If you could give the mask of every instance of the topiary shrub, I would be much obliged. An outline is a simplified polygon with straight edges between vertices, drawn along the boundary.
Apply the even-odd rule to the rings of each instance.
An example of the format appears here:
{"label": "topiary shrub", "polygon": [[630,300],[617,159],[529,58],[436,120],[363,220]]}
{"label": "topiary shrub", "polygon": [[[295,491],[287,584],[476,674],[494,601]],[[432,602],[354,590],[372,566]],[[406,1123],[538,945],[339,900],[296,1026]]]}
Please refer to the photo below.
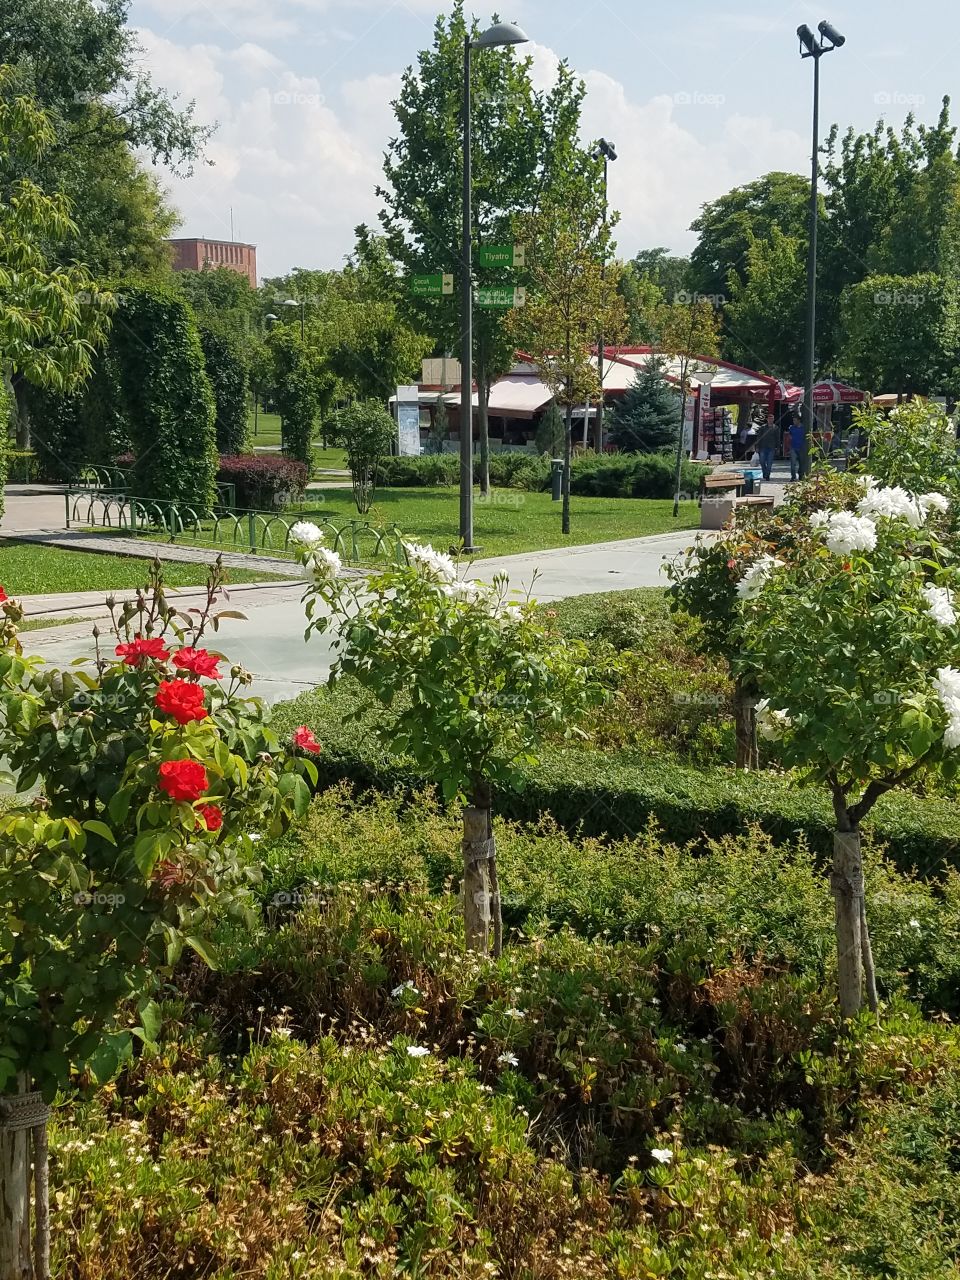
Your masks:
{"label": "topiary shrub", "polygon": [[273,455],[221,456],[217,478],[218,483],[235,485],[237,507],[241,509],[276,511],[283,510],[288,504],[303,499],[309,477],[308,469],[305,464],[294,459]]}
{"label": "topiary shrub", "polygon": [[457,484],[459,476],[459,456],[452,454],[416,456],[395,456],[383,457],[380,462],[379,481],[384,487],[431,487]]}
{"label": "topiary shrub", "polygon": [[115,359],[109,349],[97,355],[91,376],[81,389],[71,394],[27,384],[27,392],[31,423],[31,437],[36,456],[35,474],[28,478],[69,483],[76,480],[86,464],[111,465],[132,448],[130,430],[122,404]]}
{"label": "topiary shrub", "polygon": [[241,454],[245,448],[247,436],[247,390],[248,382],[246,365],[235,342],[204,326],[199,332],[207,374],[213,390],[216,413],[215,425],[217,449],[221,454],[232,455]]}
{"label": "topiary shrub", "polygon": [[211,509],[216,496],[215,480],[217,469],[214,396],[206,374],[200,338],[191,309],[182,299],[158,286],[136,285],[123,288],[110,340],[125,417],[129,421],[135,459],[135,485],[139,496],[185,503],[202,512]]}

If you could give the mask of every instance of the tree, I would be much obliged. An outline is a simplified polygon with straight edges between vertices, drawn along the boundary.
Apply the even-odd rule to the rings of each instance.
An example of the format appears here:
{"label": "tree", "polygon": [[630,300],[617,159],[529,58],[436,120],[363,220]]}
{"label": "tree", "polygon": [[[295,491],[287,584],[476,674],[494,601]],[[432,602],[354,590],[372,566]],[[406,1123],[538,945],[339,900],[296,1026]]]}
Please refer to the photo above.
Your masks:
{"label": "tree", "polygon": [[633,383],[613,410],[610,429],[611,440],[623,452],[657,452],[675,445],[678,428],[677,393],[663,377],[664,362],[661,358],[651,357],[637,370]]}
{"label": "tree", "polygon": [[267,344],[272,356],[273,372],[273,391],[277,408],[281,416],[284,448],[289,455],[312,469],[313,461],[313,446],[318,418],[325,390],[329,388],[329,375],[324,376],[322,362],[312,357],[312,352],[300,338],[299,331],[279,327],[270,334]]}
{"label": "tree", "polygon": [[238,350],[245,352],[255,330],[260,300],[258,294],[245,275],[221,266],[197,271],[177,272],[174,277],[175,286],[191,306],[203,329],[217,333],[231,341]]}
{"label": "tree", "polygon": [[956,778],[960,740],[960,638],[956,606],[960,601],[960,573],[941,539],[949,500],[937,494],[914,496],[903,490],[866,486],[853,510],[828,508],[814,514],[796,554],[783,562],[767,561],[754,576],[755,593],[746,607],[737,667],[755,680],[765,698],[758,709],[762,731],[779,740],[780,759],[805,780],[827,786],[832,797],[836,823],[831,881],[835,898],[840,1004],[844,1018],[857,1016],[865,987],[874,1011],[877,1001],[865,901],[860,826],[880,797],[936,769]]}
{"label": "tree", "polygon": [[376,731],[390,751],[410,758],[438,783],[446,802],[466,801],[463,817],[463,900],[467,948],[501,954],[502,920],[492,817],[493,788],[514,788],[522,784],[521,763],[529,762],[546,736],[583,737],[575,721],[604,698],[584,643],[562,639],[541,624],[532,606],[510,599],[506,579],[498,579],[492,587],[459,579],[453,559],[426,546],[404,543],[408,563],[375,575],[361,586],[339,576],[339,559],[320,546],[320,529],[303,527],[304,559],[313,582],[307,593],[308,631],[335,629],[332,681],[351,676],[392,714]]}
{"label": "tree", "polygon": [[111,332],[110,357],[115,362],[119,394],[134,449],[134,472],[137,495],[188,505],[201,515],[212,509],[216,494],[217,455],[215,426],[216,410],[211,384],[206,374],[200,338],[191,309],[179,296],[159,286],[126,285],[121,292],[118,319]]}
{"label": "tree", "polygon": [[167,264],[162,238],[169,234],[174,219],[155,180],[144,172],[136,158],[141,151],[152,161],[189,173],[211,131],[195,123],[192,103],[181,109],[142,71],[142,54],[135,31],[126,25],[130,0],[0,0],[0,62],[15,65],[19,91],[32,97],[47,114],[54,135],[40,165],[17,169],[17,177],[29,176],[43,188],[64,194],[73,206],[76,230],[55,259],[63,266],[77,258],[108,277],[156,272]]}
{"label": "tree", "polygon": [[333,431],[336,439],[346,449],[348,465],[351,475],[355,504],[359,514],[365,515],[373,503],[381,458],[389,452],[396,435],[396,426],[392,417],[379,400],[369,400],[362,402],[356,402],[337,411],[332,420]]}
{"label": "tree", "polygon": [[802,381],[805,368],[806,260],[806,241],[785,235],[778,227],[773,227],[768,238],[754,241],[748,248],[744,277],[732,272],[729,284],[729,299],[724,312],[726,349],[733,360],[748,367],[767,371],[784,380]]}
{"label": "tree", "polygon": [[541,455],[545,454],[552,458],[556,458],[564,452],[565,422],[564,417],[556,400],[551,400],[544,412],[536,429],[535,442],[538,451]]}
{"label": "tree", "polygon": [[667,302],[679,301],[678,295],[689,291],[690,258],[671,255],[665,247],[660,247],[639,251],[630,262],[626,264],[625,272],[633,275],[640,281],[647,281],[656,286]]}
{"label": "tree", "polygon": [[83,265],[55,266],[52,254],[75,229],[64,197],[48,194],[30,178],[17,176],[18,172],[41,163],[55,138],[50,121],[31,99],[13,94],[14,74],[10,68],[0,66],[0,365],[5,383],[12,388],[17,399],[20,448],[30,447],[29,418],[26,408],[26,382],[68,393],[90,374],[94,350],[107,334],[114,298],[99,288]]}
{"label": "tree", "polygon": [[607,342],[619,342],[626,326],[625,304],[618,290],[618,269],[608,261],[612,220],[606,219],[590,170],[582,169],[570,176],[566,190],[545,201],[541,211],[518,219],[519,232],[528,248],[528,304],[512,313],[509,330],[539,368],[540,377],[553,392],[557,402],[565,411],[565,430],[562,532],[570,533],[570,489],[573,409],[600,395],[598,371],[592,354],[597,335],[602,331]]}
{"label": "tree", "polygon": [[[451,15],[437,18],[433,46],[419,54],[417,69],[407,68],[395,107],[398,130],[384,160],[384,184],[376,191],[384,205],[380,215],[391,253],[407,273],[458,272],[460,260],[463,158],[461,138],[463,49],[467,28],[462,0],[456,0]],[[474,239],[478,246],[514,244],[514,216],[534,210],[562,177],[580,151],[577,140],[584,88],[562,63],[549,93],[533,90],[530,59],[518,60],[513,47],[484,49],[473,58],[472,102],[474,115],[473,196]],[[484,309],[474,316],[482,492],[489,490],[487,406],[490,386],[515,363],[514,343],[502,313]],[[462,329],[458,298],[431,301],[406,298],[405,306],[419,328],[431,334],[441,349],[455,349],[461,341]],[[503,271],[490,271],[475,263],[480,283],[503,283]],[[599,187],[599,167],[592,161],[595,182]]]}
{"label": "tree", "polygon": [[[224,581],[219,565],[212,573],[205,606],[185,630],[182,615],[166,602],[157,566],[150,591],[112,615],[111,651],[96,662],[60,671],[22,655],[16,631],[23,612],[13,600],[0,602],[0,688],[5,712],[0,727],[0,752],[13,776],[14,793],[0,820],[0,1091],[4,1105],[34,1117],[34,1128],[0,1127],[0,1280],[49,1275],[49,1236],[44,1105],[81,1076],[89,1086],[110,1082],[132,1055],[133,1038],[155,1044],[160,1024],[159,988],[185,949],[214,965],[214,928],[230,917],[242,928],[250,914],[251,826],[280,835],[307,806],[317,767],[280,743],[265,724],[261,703],[241,696],[250,678],[238,667],[224,680],[216,656],[201,647],[205,628],[218,626],[216,603]],[[30,1180],[38,1189],[31,1214]],[[40,781],[42,803],[30,794]]]}
{"label": "tree", "polygon": [[242,353],[234,341],[211,329],[202,326],[199,331],[207,376],[213,391],[215,407],[215,430],[217,451],[221,454],[234,455],[244,452],[247,438],[247,379],[246,368]]}
{"label": "tree", "polygon": [[895,391],[899,394],[928,394],[955,389],[952,381],[960,355],[960,295],[958,281],[930,272],[910,276],[872,275],[846,289],[842,299],[843,322],[846,333],[845,362],[862,384],[876,391]]}
{"label": "tree", "polygon": [[700,215],[690,226],[699,236],[698,242],[691,255],[688,276],[690,293],[708,298],[719,307],[725,300],[734,277],[742,285],[746,282],[749,250],[756,242],[769,240],[775,228],[783,235],[806,243],[810,190],[809,180],[792,173],[772,172],[705,204]]}
{"label": "tree", "polygon": [[627,309],[626,339],[632,344],[645,345],[652,343],[655,335],[655,317],[665,300],[664,290],[651,279],[637,272],[635,262],[627,262],[620,273],[618,288]]}
{"label": "tree", "polygon": [[697,357],[715,357],[719,350],[718,327],[718,314],[707,300],[685,303],[666,304],[657,316],[658,347],[664,353],[679,358],[679,390],[680,400],[675,477],[674,517],[679,515],[684,439],[684,429],[691,374],[702,368]]}

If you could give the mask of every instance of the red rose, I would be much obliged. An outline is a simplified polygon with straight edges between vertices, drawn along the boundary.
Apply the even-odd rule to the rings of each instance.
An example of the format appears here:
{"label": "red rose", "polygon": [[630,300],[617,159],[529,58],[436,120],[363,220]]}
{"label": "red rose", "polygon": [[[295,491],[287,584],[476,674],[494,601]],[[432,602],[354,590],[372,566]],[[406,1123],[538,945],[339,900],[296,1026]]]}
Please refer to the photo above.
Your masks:
{"label": "red rose", "polygon": [[9,598],[7,594],[2,586],[0,586],[0,603],[6,602]]}
{"label": "red rose", "polygon": [[202,819],[206,827],[209,832],[215,832],[220,830],[223,824],[223,815],[221,810],[217,805],[211,804],[201,805],[196,811]]}
{"label": "red rose", "polygon": [[195,649],[191,647],[184,647],[174,654],[173,662],[176,667],[190,672],[198,676],[220,680],[221,676],[218,667],[219,659],[204,649]]}
{"label": "red rose", "polygon": [[158,637],[146,639],[138,635],[133,642],[117,645],[116,650],[117,656],[122,658],[127,665],[137,667],[141,665],[145,657],[163,661],[169,657],[169,651],[163,639]]}
{"label": "red rose", "polygon": [[295,746],[308,752],[316,754],[321,752],[322,746],[315,737],[312,731],[306,726],[300,726],[294,732],[292,736],[292,740]]}
{"label": "red rose", "polygon": [[174,801],[194,802],[200,798],[208,788],[208,776],[203,766],[193,760],[186,759],[165,762],[160,765],[158,785]]}
{"label": "red rose", "polygon": [[204,690],[199,684],[179,679],[171,681],[162,681],[159,686],[155,698],[156,705],[160,710],[173,716],[180,725],[207,718]]}

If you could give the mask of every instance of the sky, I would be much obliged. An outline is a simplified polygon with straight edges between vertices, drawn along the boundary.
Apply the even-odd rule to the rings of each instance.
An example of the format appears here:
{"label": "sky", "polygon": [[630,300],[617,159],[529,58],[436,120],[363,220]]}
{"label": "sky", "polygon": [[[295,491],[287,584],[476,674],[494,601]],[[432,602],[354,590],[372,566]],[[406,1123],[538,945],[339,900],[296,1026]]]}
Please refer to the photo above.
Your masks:
{"label": "sky", "polygon": [[[565,58],[588,86],[582,129],[588,139],[604,136],[616,145],[619,158],[610,171],[610,201],[622,216],[616,235],[620,257],[658,245],[686,254],[696,241],[688,227],[705,202],[772,169],[810,171],[812,63],[799,57],[796,26],[828,18],[848,42],[822,61],[822,123],[867,129],[880,117],[898,129],[910,110],[923,121],[935,122],[942,96],[955,87],[960,56],[960,7],[955,0],[828,0],[829,7],[756,0],[504,0],[498,16],[518,22],[530,37],[536,84],[548,85],[558,60]],[[192,178],[160,173],[183,220],[178,235],[230,239],[232,208],[234,238],[257,244],[260,276],[277,276],[296,266],[327,269],[340,266],[351,250],[357,223],[377,224],[376,187],[394,123],[392,109],[403,71],[430,42],[437,13],[450,8],[443,0],[133,0],[129,21],[138,30],[143,68],[183,101],[195,100],[198,120],[218,126]],[[483,24],[494,15],[493,0],[472,10]]]}

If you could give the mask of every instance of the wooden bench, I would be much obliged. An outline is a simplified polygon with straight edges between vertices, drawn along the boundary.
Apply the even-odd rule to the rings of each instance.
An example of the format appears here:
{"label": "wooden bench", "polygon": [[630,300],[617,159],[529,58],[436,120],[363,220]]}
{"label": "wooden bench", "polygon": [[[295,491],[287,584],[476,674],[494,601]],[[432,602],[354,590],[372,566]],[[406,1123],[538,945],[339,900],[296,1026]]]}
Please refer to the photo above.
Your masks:
{"label": "wooden bench", "polygon": [[709,496],[733,491],[737,497],[742,496],[745,486],[745,477],[741,471],[715,471],[701,477],[700,502],[701,506],[705,498]]}
{"label": "wooden bench", "polygon": [[737,510],[745,508],[773,510],[775,503],[774,497],[754,496],[736,496],[732,498],[715,498],[705,501],[701,508],[701,529],[718,530],[724,527],[734,516]]}

